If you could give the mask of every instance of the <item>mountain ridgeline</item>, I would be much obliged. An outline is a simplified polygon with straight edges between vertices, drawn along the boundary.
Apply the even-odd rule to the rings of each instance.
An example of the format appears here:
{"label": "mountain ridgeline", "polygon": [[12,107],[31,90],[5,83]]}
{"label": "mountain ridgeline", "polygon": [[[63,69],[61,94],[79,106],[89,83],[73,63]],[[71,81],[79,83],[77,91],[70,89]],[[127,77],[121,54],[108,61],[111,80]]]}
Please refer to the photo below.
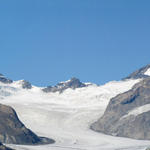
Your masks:
{"label": "mountain ridgeline", "polygon": [[9,84],[13,82],[14,81],[7,78],[2,74],[0,74],[0,82],[1,82],[5,84]]}
{"label": "mountain ridgeline", "polygon": [[150,64],[147,65],[137,70],[129,75],[128,77],[124,78],[125,79],[134,79],[145,78],[149,77],[150,74],[146,72],[150,69]]}
{"label": "mountain ridgeline", "polygon": [[56,86],[49,86],[43,89],[43,91],[47,93],[52,92],[54,93],[57,92],[61,93],[65,91],[65,90],[71,88],[69,89],[73,89],[80,88],[88,86],[87,85],[81,82],[80,81],[80,80],[74,77],[75,78],[71,78],[70,80],[63,82],[58,83]]}
{"label": "mountain ridgeline", "polygon": [[[71,79],[67,81],[61,82],[54,86],[47,86],[47,87],[42,89],[43,92],[48,93],[53,92],[53,93],[57,92],[61,93],[70,88],[70,89],[74,89],[78,88],[87,87],[88,85],[84,83],[83,83],[77,78],[74,77],[72,78]],[[20,83],[23,89],[32,89],[32,87],[31,83],[25,80],[21,80]],[[10,84],[14,82],[13,80],[9,79],[3,75],[1,73],[0,76],[0,82],[6,84]]]}
{"label": "mountain ridgeline", "polygon": [[[129,80],[138,80],[138,83],[133,86],[129,91],[120,94],[110,100],[108,105],[102,117],[95,122],[91,125],[91,129],[95,131],[115,136],[127,137],[136,139],[145,140],[150,140],[150,81],[150,65],[148,65],[134,72],[127,77],[122,80],[122,82]],[[54,140],[51,139],[38,137],[37,135],[30,130],[26,128],[24,124],[20,121],[14,109],[8,106],[0,104],[0,140],[2,143],[25,144],[43,144],[54,143]],[[46,94],[51,93],[57,93],[62,94],[65,90],[70,89],[75,90],[79,88],[85,88],[89,86],[89,84],[83,83],[77,78],[71,78],[70,80],[63,82],[58,83],[56,86],[49,86],[45,88],[38,88]],[[14,91],[17,86],[21,87],[21,91],[26,90],[32,90],[34,87],[27,80],[15,81],[11,80],[0,74],[0,83],[2,83],[0,86],[0,92],[4,93],[5,92],[4,97],[9,96],[12,94],[10,91]],[[8,88],[8,91],[5,90]]]}

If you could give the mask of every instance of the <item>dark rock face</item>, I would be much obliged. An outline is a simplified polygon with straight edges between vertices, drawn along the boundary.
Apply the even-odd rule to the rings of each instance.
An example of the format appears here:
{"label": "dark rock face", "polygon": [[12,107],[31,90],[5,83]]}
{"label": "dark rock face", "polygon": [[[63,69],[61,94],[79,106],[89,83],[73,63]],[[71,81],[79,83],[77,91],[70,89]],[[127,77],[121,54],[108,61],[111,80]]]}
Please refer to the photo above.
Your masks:
{"label": "dark rock face", "polygon": [[141,113],[138,115],[130,115],[127,117],[122,117],[126,115],[130,112],[130,111],[137,108],[138,107],[148,104],[150,104],[150,77],[149,77],[136,84],[132,89],[111,99],[107,108],[104,114],[98,121],[93,124],[92,123],[91,129],[96,130],[94,131],[102,132],[106,134],[124,137],[134,138],[135,139],[150,140],[150,111],[145,112]]}
{"label": "dark rock face", "polygon": [[13,82],[13,81],[7,78],[1,74],[0,75],[0,82],[7,84],[9,84]]}
{"label": "dark rock face", "polygon": [[71,80],[64,82],[59,83],[55,86],[54,87],[50,86],[48,86],[48,87],[43,89],[43,91],[47,93],[50,92],[57,92],[61,93],[65,90],[69,88],[74,89],[88,86],[84,84],[85,83],[80,82],[80,80],[76,78],[71,78]]}
{"label": "dark rock face", "polygon": [[0,140],[2,143],[17,144],[39,144],[52,143],[55,141],[48,139],[39,137],[30,130],[25,127],[23,123],[20,122],[16,113],[11,107],[0,104]]}
{"label": "dark rock face", "polygon": [[132,79],[145,78],[149,77],[149,76],[144,74],[150,67],[150,63],[149,65],[145,65],[147,66],[140,68],[142,69],[137,70],[128,76],[129,77],[123,78],[126,79]]}
{"label": "dark rock face", "polygon": [[25,80],[23,80],[22,83],[22,88],[25,89],[31,89],[32,87],[31,83]]}

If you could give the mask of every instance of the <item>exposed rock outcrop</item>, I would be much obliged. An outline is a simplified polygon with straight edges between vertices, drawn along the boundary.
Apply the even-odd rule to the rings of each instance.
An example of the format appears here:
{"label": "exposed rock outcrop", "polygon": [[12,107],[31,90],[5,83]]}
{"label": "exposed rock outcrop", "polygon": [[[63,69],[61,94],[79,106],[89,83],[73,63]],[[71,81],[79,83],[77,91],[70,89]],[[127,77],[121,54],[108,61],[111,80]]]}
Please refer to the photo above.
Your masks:
{"label": "exposed rock outcrop", "polygon": [[134,79],[145,78],[150,77],[144,73],[149,69],[150,69],[150,64],[147,65],[137,70],[129,75],[128,77],[124,78],[125,79]]}
{"label": "exposed rock outcrop", "polygon": [[57,92],[61,93],[65,90],[69,88],[74,89],[84,87],[88,86],[87,85],[81,82],[80,81],[79,79],[75,78],[71,78],[70,80],[63,82],[58,83],[56,86],[49,86],[43,89],[42,90],[47,93],[50,92]]}
{"label": "exposed rock outcrop", "polygon": [[31,89],[32,87],[31,83],[25,80],[23,80],[22,83],[22,88],[25,89]]}
{"label": "exposed rock outcrop", "polygon": [[13,82],[13,81],[7,78],[2,74],[0,74],[0,82],[7,84],[9,84]]}
{"label": "exposed rock outcrop", "polygon": [[54,141],[50,139],[46,138],[41,138],[39,137],[30,130],[25,127],[23,123],[19,120],[17,115],[14,109],[8,106],[7,106],[0,104],[0,141],[3,143],[20,144],[40,144],[53,143]]}
{"label": "exposed rock outcrop", "polygon": [[107,108],[103,116],[96,122],[91,126],[92,129],[99,132],[103,132],[103,133],[117,136],[126,137],[137,139],[146,140],[150,140],[150,106],[149,108],[150,100],[150,77],[144,79],[138,83],[130,90],[111,99]]}

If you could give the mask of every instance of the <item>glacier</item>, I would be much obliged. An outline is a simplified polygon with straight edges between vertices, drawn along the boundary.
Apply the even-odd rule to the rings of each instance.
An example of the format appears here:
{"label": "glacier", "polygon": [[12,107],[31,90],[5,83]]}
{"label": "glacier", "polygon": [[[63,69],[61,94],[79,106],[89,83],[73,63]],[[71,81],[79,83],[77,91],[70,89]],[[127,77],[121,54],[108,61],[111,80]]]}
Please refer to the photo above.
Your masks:
{"label": "glacier", "polygon": [[[21,121],[29,128],[33,131],[40,136],[48,137],[54,139],[57,143],[46,145],[31,146],[23,145],[16,145],[8,144],[8,146],[13,148],[17,150],[48,150],[46,149],[55,150],[73,150],[71,149],[80,150],[104,150],[129,149],[143,150],[150,145],[148,141],[142,141],[125,138],[115,137],[95,132],[90,129],[90,125],[94,122],[101,116],[102,116],[111,98],[119,94],[127,91],[131,89],[134,85],[140,81],[140,79],[131,79],[127,80],[117,81],[108,82],[107,84],[99,86],[94,84],[89,84],[89,86],[80,88],[72,89],[68,89],[61,93],[58,92],[54,93],[44,93],[41,89],[43,87],[32,86],[32,89],[23,89],[21,85],[22,81],[16,81],[10,84],[6,84],[0,83],[0,87],[4,89],[2,97],[0,99],[0,103],[8,105],[13,107],[16,111]],[[5,96],[4,92],[11,93],[7,96]]]}

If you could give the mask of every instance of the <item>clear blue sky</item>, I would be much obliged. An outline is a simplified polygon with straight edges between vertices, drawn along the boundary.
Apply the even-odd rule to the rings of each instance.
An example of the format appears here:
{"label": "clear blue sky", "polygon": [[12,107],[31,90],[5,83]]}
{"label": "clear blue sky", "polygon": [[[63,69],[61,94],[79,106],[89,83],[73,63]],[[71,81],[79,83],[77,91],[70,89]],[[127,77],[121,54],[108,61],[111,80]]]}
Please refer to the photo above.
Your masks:
{"label": "clear blue sky", "polygon": [[126,76],[133,71],[146,64],[150,63],[150,0],[4,0],[0,2],[0,61],[1,65],[0,73],[2,73],[14,80],[23,79],[29,80],[32,83],[40,86],[53,85],[60,81],[66,80],[75,76],[86,82],[88,81],[101,84],[111,80],[118,80]]}

